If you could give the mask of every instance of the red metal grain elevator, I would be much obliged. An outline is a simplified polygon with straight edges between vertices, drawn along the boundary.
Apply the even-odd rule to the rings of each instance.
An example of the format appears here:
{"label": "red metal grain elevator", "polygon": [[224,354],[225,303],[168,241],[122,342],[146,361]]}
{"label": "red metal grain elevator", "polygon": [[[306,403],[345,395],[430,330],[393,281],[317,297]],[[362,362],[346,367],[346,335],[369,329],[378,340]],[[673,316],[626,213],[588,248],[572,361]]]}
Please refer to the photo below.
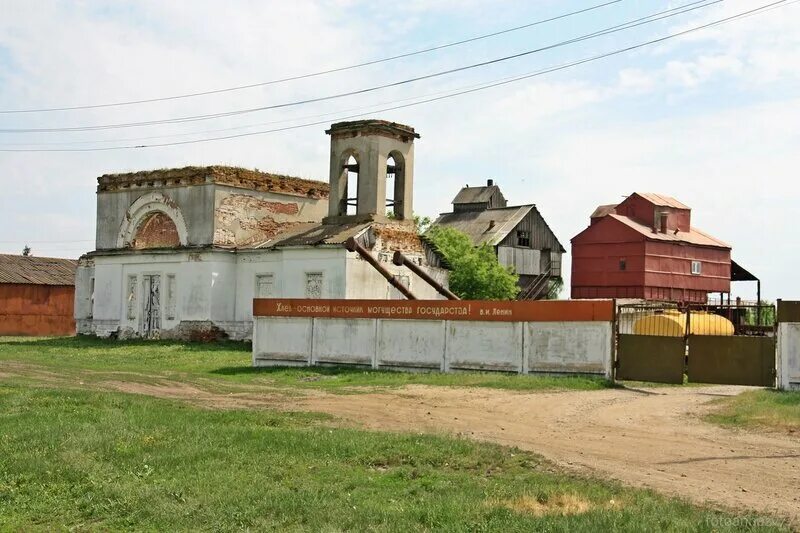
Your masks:
{"label": "red metal grain elevator", "polygon": [[618,205],[605,205],[598,207],[592,215],[589,227],[572,239],[572,260],[571,297],[575,299],[598,298],[624,298],[693,303],[706,303],[709,293],[729,293],[731,273],[731,246],[691,226],[691,209],[673,198],[656,193],[634,193]]}

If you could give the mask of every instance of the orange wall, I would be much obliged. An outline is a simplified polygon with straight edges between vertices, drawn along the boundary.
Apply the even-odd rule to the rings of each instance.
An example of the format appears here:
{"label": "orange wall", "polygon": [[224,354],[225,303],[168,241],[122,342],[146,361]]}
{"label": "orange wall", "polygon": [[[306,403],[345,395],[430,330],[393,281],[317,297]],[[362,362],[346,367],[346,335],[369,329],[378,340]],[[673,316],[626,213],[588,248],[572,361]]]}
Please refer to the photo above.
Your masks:
{"label": "orange wall", "polygon": [[74,306],[74,286],[27,285],[19,284],[0,284],[0,335],[25,335],[38,336],[61,335],[75,335]]}

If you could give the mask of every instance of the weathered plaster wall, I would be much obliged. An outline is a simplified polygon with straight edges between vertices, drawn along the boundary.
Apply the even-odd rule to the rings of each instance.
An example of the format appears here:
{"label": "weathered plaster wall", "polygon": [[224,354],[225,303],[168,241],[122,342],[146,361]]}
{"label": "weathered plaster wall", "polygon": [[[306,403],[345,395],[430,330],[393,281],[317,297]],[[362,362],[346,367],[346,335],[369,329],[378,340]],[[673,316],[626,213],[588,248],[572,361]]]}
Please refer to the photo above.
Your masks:
{"label": "weathered plaster wall", "polygon": [[128,213],[129,207],[140,198],[148,194],[157,193],[163,194],[181,213],[186,224],[188,246],[208,245],[213,241],[214,227],[215,186],[212,182],[198,185],[170,187],[140,187],[97,193],[97,217],[96,248],[100,250],[117,248],[119,234]]}
{"label": "weathered plaster wall", "polygon": [[306,298],[307,275],[311,273],[322,273],[322,298],[345,298],[345,249],[337,248],[301,248],[265,251],[242,251],[238,253],[238,267],[236,275],[236,306],[233,320],[252,322],[252,310],[253,300],[257,295],[257,281],[260,276],[268,277],[272,281],[270,294],[261,294],[260,297]]}
{"label": "weathered plaster wall", "polygon": [[[390,285],[387,280],[368,263],[356,253],[348,253],[346,261],[347,275],[347,288],[345,298],[350,299],[404,299],[406,298]],[[394,275],[399,277],[403,283],[408,283],[408,287],[418,299],[445,299],[435,289],[405,266],[396,266],[391,262],[392,254],[384,253],[379,253],[375,255],[385,268]],[[447,287],[447,270],[428,267],[422,267],[428,274]]]}
{"label": "weathered plaster wall", "polygon": [[214,243],[218,245],[240,247],[255,245],[268,241],[280,232],[302,222],[318,222],[327,214],[328,205],[327,198],[311,197],[260,191],[249,191],[226,186],[217,185],[215,190]]}

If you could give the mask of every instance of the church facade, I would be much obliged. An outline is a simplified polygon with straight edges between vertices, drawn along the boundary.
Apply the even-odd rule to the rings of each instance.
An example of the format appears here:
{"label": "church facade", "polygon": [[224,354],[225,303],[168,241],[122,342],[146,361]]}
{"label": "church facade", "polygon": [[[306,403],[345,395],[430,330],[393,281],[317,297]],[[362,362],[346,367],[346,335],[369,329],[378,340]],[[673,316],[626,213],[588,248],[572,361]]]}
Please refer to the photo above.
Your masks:
{"label": "church facade", "polygon": [[440,258],[418,236],[413,221],[413,141],[419,137],[411,127],[378,120],[336,123],[327,132],[331,137],[330,175],[328,183],[231,167],[211,166],[105,175],[98,178],[96,247],[80,259],[76,277],[75,314],[78,333],[117,338],[248,339],[252,334],[252,301],[254,297],[384,299],[403,298],[372,265],[357,253],[346,250],[343,243],[352,238],[419,299],[438,299],[440,293],[406,267],[392,264],[392,254],[398,250],[444,286],[447,282],[447,271],[441,267]]}

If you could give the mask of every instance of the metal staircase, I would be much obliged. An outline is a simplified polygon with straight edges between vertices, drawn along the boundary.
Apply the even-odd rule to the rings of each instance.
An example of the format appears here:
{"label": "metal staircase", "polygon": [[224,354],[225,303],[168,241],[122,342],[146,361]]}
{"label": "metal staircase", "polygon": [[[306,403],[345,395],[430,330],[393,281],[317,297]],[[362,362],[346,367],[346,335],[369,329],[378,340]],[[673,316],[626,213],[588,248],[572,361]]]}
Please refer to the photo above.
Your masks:
{"label": "metal staircase", "polygon": [[521,290],[517,297],[518,300],[537,300],[547,297],[552,270],[553,265],[551,260],[545,269],[526,286]]}

